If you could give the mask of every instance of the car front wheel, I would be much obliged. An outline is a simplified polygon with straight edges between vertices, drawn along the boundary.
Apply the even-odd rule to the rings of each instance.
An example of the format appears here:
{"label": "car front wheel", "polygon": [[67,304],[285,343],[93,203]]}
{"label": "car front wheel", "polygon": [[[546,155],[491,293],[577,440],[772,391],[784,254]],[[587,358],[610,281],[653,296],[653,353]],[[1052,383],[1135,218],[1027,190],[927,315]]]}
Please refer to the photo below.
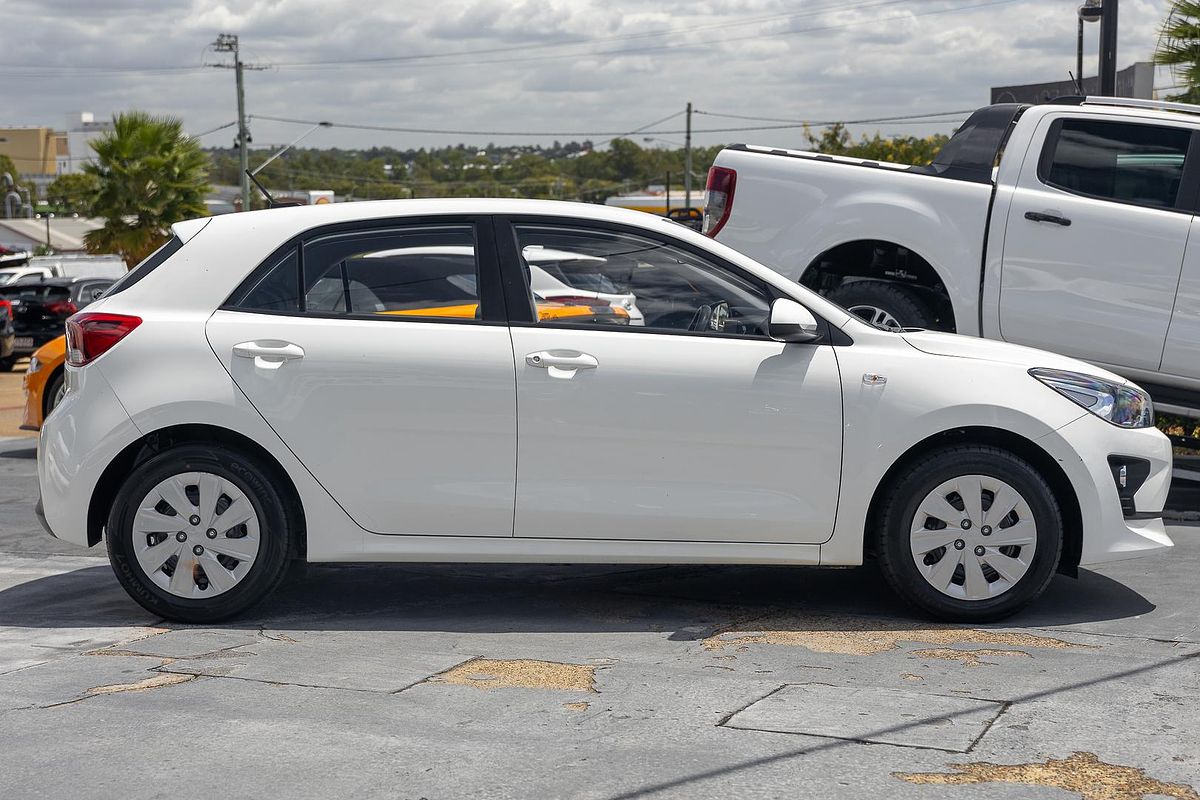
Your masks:
{"label": "car front wheel", "polygon": [[957,622],[986,622],[1009,616],[1037,598],[1045,590],[1056,571],[1062,548],[1062,516],[1050,486],[1033,466],[1010,452],[987,446],[958,446],[934,452],[917,463],[895,482],[886,496],[876,547],[883,573],[897,593],[934,617]]}
{"label": "car front wheel", "polygon": [[106,540],[110,561],[122,586],[140,604],[154,614],[185,623],[208,623],[230,618],[258,603],[278,585],[286,569],[292,532],[296,527],[296,515],[273,481],[273,473],[254,459],[222,446],[184,445],[163,451],[135,468],[117,494],[106,526]]}

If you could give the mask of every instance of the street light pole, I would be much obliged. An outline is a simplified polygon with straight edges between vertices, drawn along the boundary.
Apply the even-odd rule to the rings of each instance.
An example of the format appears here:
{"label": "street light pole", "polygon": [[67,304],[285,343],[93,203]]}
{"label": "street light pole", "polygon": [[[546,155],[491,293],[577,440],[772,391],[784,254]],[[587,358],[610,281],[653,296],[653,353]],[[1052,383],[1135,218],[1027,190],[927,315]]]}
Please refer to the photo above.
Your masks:
{"label": "street light pole", "polygon": [[1118,30],[1118,6],[1119,0],[1103,0],[1101,7],[1100,26],[1100,51],[1099,58],[1100,92],[1102,96],[1111,97],[1116,95],[1117,34]]}
{"label": "street light pole", "polygon": [[685,173],[684,187],[685,191],[685,208],[691,209],[692,179],[692,136],[691,132],[692,120],[692,103],[688,101],[686,109],[685,163],[684,169]]}

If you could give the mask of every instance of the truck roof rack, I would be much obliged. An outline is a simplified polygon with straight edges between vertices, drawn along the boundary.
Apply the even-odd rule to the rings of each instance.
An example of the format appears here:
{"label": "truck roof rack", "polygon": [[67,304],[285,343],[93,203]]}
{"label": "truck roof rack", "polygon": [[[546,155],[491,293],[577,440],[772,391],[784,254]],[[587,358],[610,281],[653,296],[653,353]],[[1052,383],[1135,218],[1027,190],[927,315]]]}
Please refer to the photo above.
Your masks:
{"label": "truck roof rack", "polygon": [[1131,98],[1113,97],[1089,96],[1082,99],[1081,105],[1112,106],[1161,110],[1192,114],[1200,114],[1200,106],[1186,103]]}

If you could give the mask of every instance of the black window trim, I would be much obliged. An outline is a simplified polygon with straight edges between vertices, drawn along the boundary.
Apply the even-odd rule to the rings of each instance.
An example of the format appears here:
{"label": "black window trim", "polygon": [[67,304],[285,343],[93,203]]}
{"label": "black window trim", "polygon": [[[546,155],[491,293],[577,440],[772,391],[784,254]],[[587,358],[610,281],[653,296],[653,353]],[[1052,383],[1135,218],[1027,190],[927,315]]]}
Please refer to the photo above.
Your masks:
{"label": "black window trim", "polygon": [[[624,325],[607,326],[568,322],[540,322],[535,319],[530,289],[520,264],[523,260],[519,250],[516,225],[540,225],[593,228],[597,230],[638,236],[676,248],[703,260],[708,261],[760,289],[772,305],[779,298],[796,299],[778,288],[736,265],[707,250],[659,231],[602,220],[552,215],[529,215],[515,214],[494,216],[500,266],[504,279],[505,298],[510,310],[509,323],[511,327],[570,330],[584,332],[616,332],[643,335],[663,335],[760,342],[779,342],[767,336],[700,331],[676,330]],[[847,336],[834,334],[835,329],[822,316],[809,309],[820,325],[820,338],[803,344],[807,346],[853,343]]]}
{"label": "black window trim", "polygon": [[[507,325],[507,309],[503,293],[492,218],[485,214],[460,214],[451,214],[390,217],[330,224],[307,229],[291,237],[273,251],[250,272],[220,306],[218,310],[286,317],[412,324]],[[304,292],[304,246],[329,237],[348,235],[372,235],[398,232],[413,228],[469,225],[474,235],[481,309],[481,318],[470,319],[395,315],[331,313],[306,310]],[[239,305],[269,271],[294,250],[297,257],[297,276],[298,311],[244,308]]]}
{"label": "black window trim", "polygon": [[[1068,194],[1110,203],[1167,212],[1193,215],[1197,212],[1200,189],[1200,132],[1179,125],[1165,125],[1157,121],[1143,121],[1139,119],[1112,119],[1105,117],[1062,116],[1052,120],[1045,137],[1037,166],[1037,179],[1043,185]],[[1185,131],[1190,135],[1178,192],[1173,206],[1165,206],[1136,202],[1082,192],[1059,185],[1049,180],[1050,171],[1062,128],[1067,121],[1090,121],[1123,125],[1139,125]]]}

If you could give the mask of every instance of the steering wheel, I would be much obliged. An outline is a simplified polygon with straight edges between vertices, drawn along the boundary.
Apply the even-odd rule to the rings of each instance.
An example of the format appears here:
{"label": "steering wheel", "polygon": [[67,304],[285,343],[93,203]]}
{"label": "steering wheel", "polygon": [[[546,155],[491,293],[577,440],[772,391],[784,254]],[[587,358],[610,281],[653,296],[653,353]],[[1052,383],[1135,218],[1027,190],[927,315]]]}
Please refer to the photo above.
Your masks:
{"label": "steering wheel", "polygon": [[695,332],[710,330],[713,316],[713,306],[709,305],[703,305],[698,308],[688,326],[687,330]]}
{"label": "steering wheel", "polygon": [[698,308],[688,327],[688,331],[724,331],[730,316],[729,302],[723,300],[711,304],[702,306]]}

